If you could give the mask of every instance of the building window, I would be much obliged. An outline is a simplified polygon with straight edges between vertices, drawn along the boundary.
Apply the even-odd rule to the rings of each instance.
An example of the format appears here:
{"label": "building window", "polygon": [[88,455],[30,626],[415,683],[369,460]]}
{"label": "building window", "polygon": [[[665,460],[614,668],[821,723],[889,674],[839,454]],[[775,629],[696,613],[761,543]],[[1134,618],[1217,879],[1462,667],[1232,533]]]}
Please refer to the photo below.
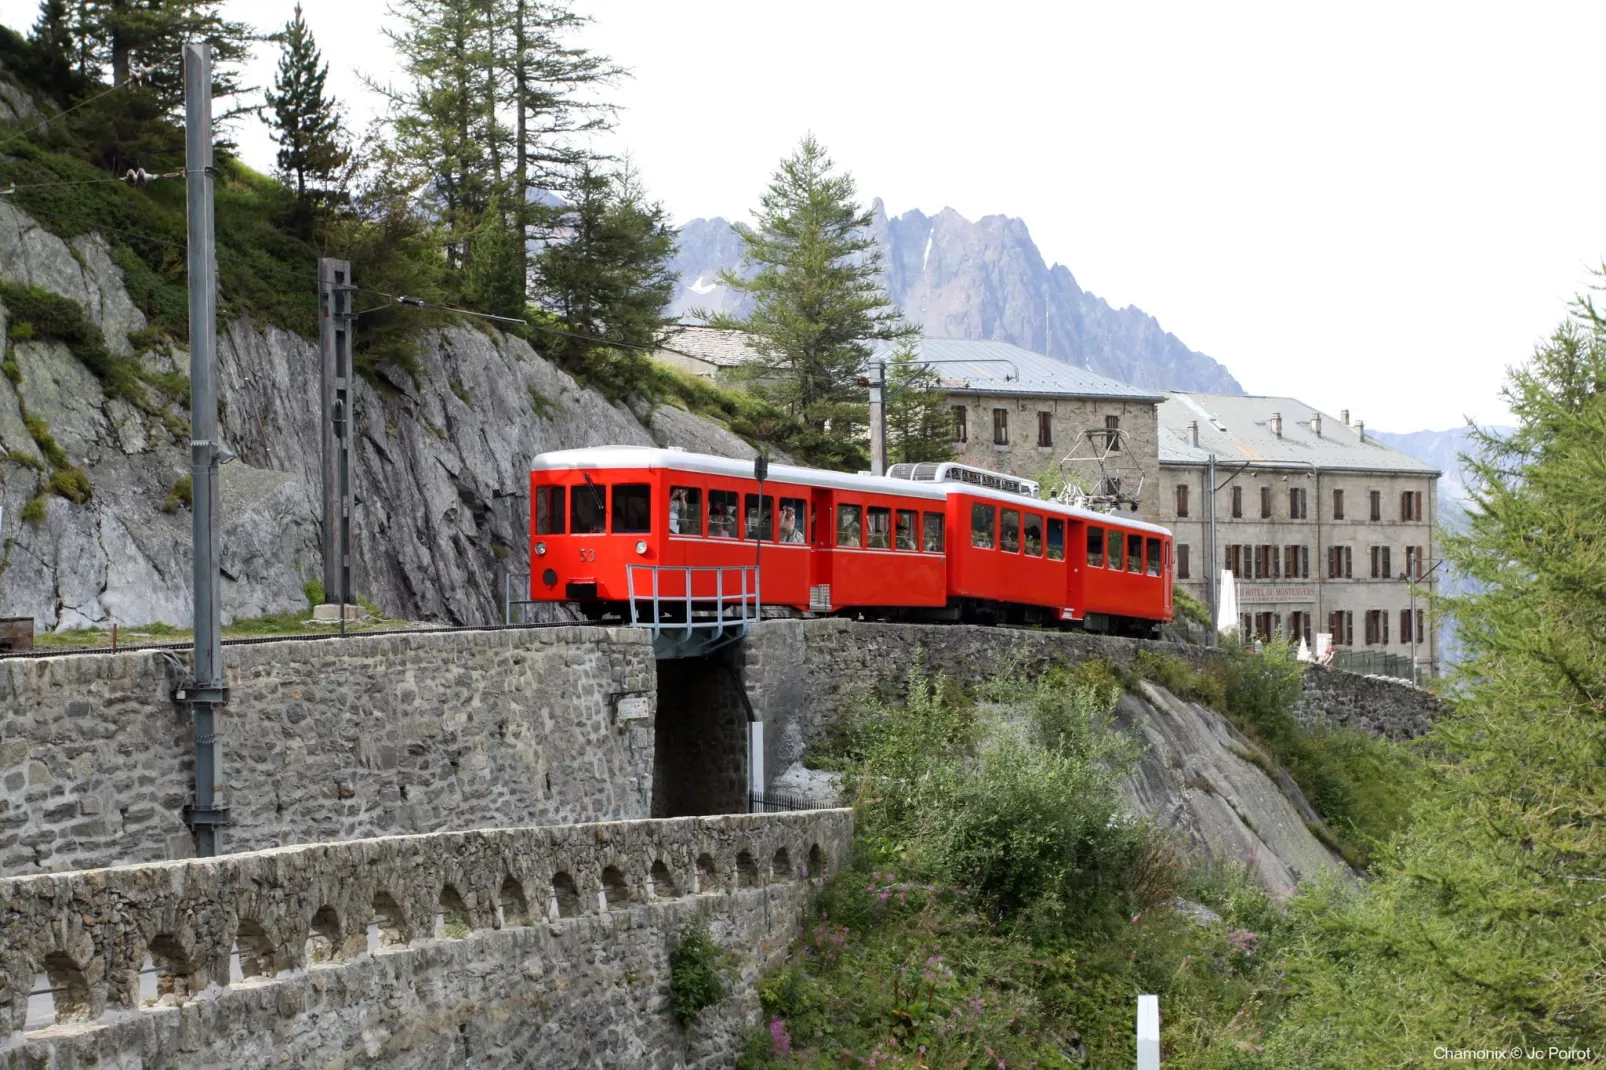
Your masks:
{"label": "building window", "polygon": [[1419,643],[1428,643],[1428,638],[1424,629],[1425,619],[1425,610],[1417,609],[1415,617],[1415,627],[1416,641]]}
{"label": "building window", "polygon": [[1241,561],[1241,547],[1235,544],[1227,545],[1224,565],[1224,569],[1238,577],[1242,578]]}
{"label": "building window", "polygon": [[1290,519],[1306,519],[1308,515],[1308,501],[1306,488],[1298,487],[1289,487],[1289,513]]}
{"label": "building window", "polygon": [[1371,546],[1370,551],[1370,557],[1371,579],[1392,579],[1391,566],[1391,552],[1388,546]]}
{"label": "building window", "polygon": [[1386,610],[1368,610],[1365,615],[1365,644],[1370,645],[1387,645],[1389,641],[1389,616]]}
{"label": "building window", "polygon": [[1369,491],[1370,521],[1377,522],[1381,520],[1381,492],[1376,490]]}
{"label": "building window", "polygon": [[1122,482],[1121,477],[1105,477],[1101,479],[1100,488],[1100,494],[1107,497],[1118,498],[1121,492]]}
{"label": "building window", "polygon": [[1256,639],[1262,642],[1270,642],[1273,637],[1275,626],[1274,615],[1270,612],[1255,613],[1254,622],[1254,632]]}
{"label": "building window", "polygon": [[1340,489],[1335,489],[1332,493],[1332,519],[1337,520],[1341,520],[1345,519],[1344,506],[1344,492]]}
{"label": "building window", "polygon": [[1042,447],[1049,447],[1053,445],[1052,426],[1053,416],[1051,412],[1039,411],[1037,415],[1037,446]]}
{"label": "building window", "polygon": [[1307,644],[1312,643],[1312,618],[1310,613],[1302,611],[1290,612],[1288,636],[1290,642],[1298,642],[1302,640]]}
{"label": "building window", "polygon": [[1352,578],[1352,549],[1347,546],[1329,546],[1328,579]]}
{"label": "building window", "polygon": [[1412,626],[1411,611],[1408,609],[1402,609],[1399,614],[1400,624],[1400,642],[1403,644],[1409,644],[1412,640]]}
{"label": "building window", "polygon": [[1008,445],[1009,441],[1008,424],[1008,409],[996,408],[993,411],[993,440],[995,445]]}
{"label": "building window", "polygon": [[1242,488],[1238,486],[1231,487],[1231,516],[1234,518],[1242,518],[1243,514],[1242,507]]}
{"label": "building window", "polygon": [[1404,491],[1401,495],[1401,503],[1400,520],[1405,521],[1421,522],[1422,518],[1422,491]]}
{"label": "building window", "polygon": [[1119,416],[1109,415],[1104,418],[1107,448],[1107,452],[1116,452],[1121,449],[1119,431]]}
{"label": "building window", "polygon": [[1262,519],[1272,518],[1272,490],[1270,486],[1260,486],[1260,515]]}
{"label": "building window", "polygon": [[1176,515],[1180,518],[1185,518],[1189,516],[1189,487],[1185,484],[1177,484],[1176,489]]}
{"label": "building window", "polygon": [[1299,576],[1300,551],[1301,547],[1297,545],[1288,545],[1283,548],[1283,572],[1289,578],[1295,578]]}
{"label": "building window", "polygon": [[1177,544],[1175,549],[1177,566],[1177,578],[1185,580],[1190,578],[1190,553],[1188,544]]}
{"label": "building window", "polygon": [[967,414],[966,406],[958,405],[951,408],[953,420],[954,442],[961,444],[966,443],[968,439]]}
{"label": "building window", "polygon": [[1335,611],[1330,613],[1328,625],[1333,644],[1337,646],[1353,646],[1353,613],[1348,611]]}

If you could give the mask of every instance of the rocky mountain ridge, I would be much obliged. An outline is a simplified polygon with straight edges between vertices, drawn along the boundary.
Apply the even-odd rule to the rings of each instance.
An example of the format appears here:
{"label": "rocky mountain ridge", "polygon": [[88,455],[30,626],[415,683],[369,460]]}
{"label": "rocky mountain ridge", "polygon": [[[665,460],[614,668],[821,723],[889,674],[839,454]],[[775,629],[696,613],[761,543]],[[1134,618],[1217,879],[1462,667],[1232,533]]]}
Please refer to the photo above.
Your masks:
{"label": "rocky mountain ridge", "polygon": [[[1081,287],[1066,266],[1046,263],[1022,220],[994,214],[973,222],[948,207],[932,217],[916,210],[889,218],[879,197],[873,202],[871,230],[884,256],[883,283],[892,302],[933,337],[1004,340],[1138,386],[1241,394],[1243,389],[1222,364],[1187,347],[1150,315],[1133,306],[1117,309]],[[719,217],[693,220],[681,227],[675,267],[681,279],[671,311],[687,317],[696,309],[740,315],[747,310],[744,297],[718,282],[719,271],[740,268],[741,244],[733,225]]]}
{"label": "rocky mountain ridge", "polygon": [[[675,445],[704,452],[751,457],[753,448],[720,426],[678,409],[633,412],[578,384],[523,342],[488,330],[454,327],[422,334],[417,378],[391,368],[355,387],[356,591],[395,616],[455,623],[500,622],[504,573],[527,571],[527,461],[541,452],[601,443]],[[8,368],[0,389],[0,616],[32,616],[40,628],[191,622],[190,515],[177,491],[189,469],[187,408],[147,388],[139,404],[109,394],[67,344],[26,329],[0,304]],[[304,337],[242,317],[219,326],[218,373],[222,439],[240,459],[220,469],[223,620],[306,609],[303,583],[320,576],[318,347]],[[145,323],[104,240],[93,234],[64,241],[23,213],[0,202],[0,280],[41,288],[71,301],[102,331],[112,352],[130,355]],[[53,444],[56,458],[87,473],[91,496],[80,504],[47,489],[59,467],[36,430]],[[174,345],[154,345],[138,354],[146,373],[183,377],[189,354]]]}

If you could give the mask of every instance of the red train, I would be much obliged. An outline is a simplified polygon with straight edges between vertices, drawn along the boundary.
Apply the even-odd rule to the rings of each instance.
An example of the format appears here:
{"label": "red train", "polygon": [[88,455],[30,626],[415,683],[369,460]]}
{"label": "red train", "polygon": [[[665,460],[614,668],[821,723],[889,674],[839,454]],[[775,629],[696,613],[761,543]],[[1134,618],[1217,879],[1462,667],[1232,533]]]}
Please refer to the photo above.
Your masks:
{"label": "red train", "polygon": [[773,464],[761,486],[753,463],[674,450],[630,447],[603,447],[547,453],[534,460],[531,475],[531,600],[575,603],[592,619],[623,617],[650,604],[658,621],[693,614],[711,605],[758,602],[807,614],[848,614],[882,619],[1036,623],[1139,636],[1152,636],[1172,615],[1173,554],[1171,533],[1155,525],[1038,500],[1032,483],[955,464],[896,466],[892,477],[875,477]]}

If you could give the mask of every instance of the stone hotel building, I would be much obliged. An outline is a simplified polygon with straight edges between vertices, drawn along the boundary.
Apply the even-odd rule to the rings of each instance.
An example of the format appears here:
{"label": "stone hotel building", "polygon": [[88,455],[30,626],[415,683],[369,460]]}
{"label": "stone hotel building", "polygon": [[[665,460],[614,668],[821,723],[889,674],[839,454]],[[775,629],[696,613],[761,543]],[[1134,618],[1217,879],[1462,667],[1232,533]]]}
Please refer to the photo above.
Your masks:
{"label": "stone hotel building", "polygon": [[1422,598],[1412,599],[1412,587],[1430,590],[1435,586],[1436,469],[1368,437],[1362,422],[1351,424],[1346,410],[1336,419],[1292,398],[1170,392],[1159,408],[1158,493],[1145,495],[1144,514],[1175,532],[1178,584],[1209,606],[1222,568],[1236,576],[1242,630],[1245,635],[1314,640],[1317,633],[1331,633],[1336,651],[1367,651],[1413,656],[1422,675],[1436,675],[1440,650]]}

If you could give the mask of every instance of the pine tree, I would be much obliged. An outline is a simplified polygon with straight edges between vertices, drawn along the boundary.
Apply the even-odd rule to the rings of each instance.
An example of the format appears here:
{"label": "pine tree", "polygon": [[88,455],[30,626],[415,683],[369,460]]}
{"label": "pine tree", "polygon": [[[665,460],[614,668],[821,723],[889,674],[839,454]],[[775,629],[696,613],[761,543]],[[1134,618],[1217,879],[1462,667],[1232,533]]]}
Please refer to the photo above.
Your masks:
{"label": "pine tree", "polygon": [[519,254],[520,241],[503,208],[500,195],[494,195],[480,222],[468,239],[464,298],[473,309],[495,315],[516,318],[524,316],[526,304],[522,260]]}
{"label": "pine tree", "polygon": [[947,394],[941,389],[939,376],[935,369],[918,364],[916,355],[910,348],[902,348],[895,354],[888,370],[886,410],[888,463],[914,463],[952,460],[955,454],[952,418],[947,405]]}
{"label": "pine tree", "polygon": [[[87,35],[93,42],[93,60],[109,67],[113,84],[127,83],[137,67],[148,71],[144,84],[163,116],[174,117],[181,111],[184,93],[182,68],[177,58],[185,41],[204,40],[212,47],[214,98],[230,97],[242,92],[236,67],[249,56],[252,31],[245,23],[222,17],[222,0],[100,0],[87,6]],[[218,121],[226,119],[230,113],[224,111]]]}
{"label": "pine tree", "polygon": [[73,34],[73,13],[66,0],[41,0],[38,18],[31,31],[30,39],[39,50],[46,64],[45,74],[48,84],[60,85],[72,71],[78,45]]}
{"label": "pine tree", "polygon": [[576,198],[558,217],[566,236],[546,244],[533,264],[540,304],[568,331],[619,342],[633,348],[607,348],[579,339],[555,337],[547,350],[566,366],[618,396],[642,389],[648,357],[640,351],[662,345],[671,321],[666,314],[677,280],[669,265],[675,250],[675,238],[662,205],[647,198],[638,176],[629,169],[608,175],[584,165],[571,183]]}
{"label": "pine tree", "polygon": [[791,157],[783,161],[761,203],[755,229],[741,231],[744,263],[752,277],[733,271],[721,272],[722,283],[754,299],[753,311],[742,320],[726,316],[709,317],[713,326],[748,332],[763,361],[745,370],[755,377],[780,378],[779,385],[765,390],[819,433],[830,423],[833,437],[847,441],[864,425],[867,400],[857,384],[876,341],[904,342],[918,333],[889,303],[880,283],[881,252],[867,230],[872,217],[859,206],[852,177],[836,173],[820,142],[808,134]]}
{"label": "pine tree", "polygon": [[316,183],[326,183],[344,164],[349,156],[340,139],[340,122],[334,101],[324,97],[328,68],[306,24],[298,2],[292,19],[286,26],[274,89],[265,94],[265,102],[273,117],[263,119],[273,127],[273,138],[279,146],[277,165],[287,180],[293,180],[298,202],[305,207],[309,177]]}

